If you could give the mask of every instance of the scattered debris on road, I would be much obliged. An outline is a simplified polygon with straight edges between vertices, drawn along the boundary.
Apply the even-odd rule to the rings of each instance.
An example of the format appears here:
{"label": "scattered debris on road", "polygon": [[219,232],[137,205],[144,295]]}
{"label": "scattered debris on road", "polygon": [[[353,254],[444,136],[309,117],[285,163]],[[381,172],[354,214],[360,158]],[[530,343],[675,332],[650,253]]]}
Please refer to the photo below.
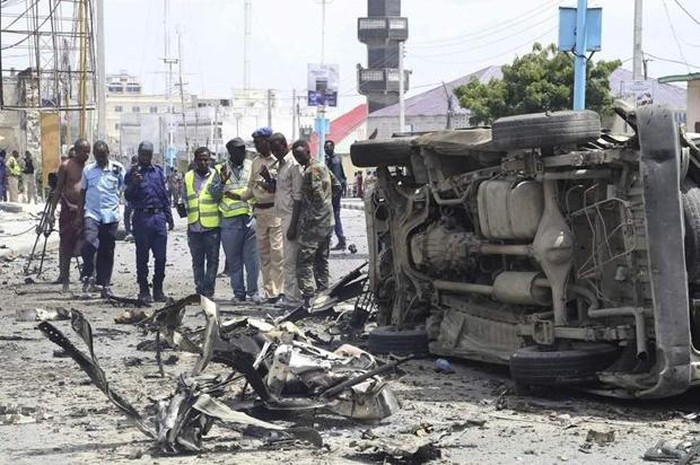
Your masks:
{"label": "scattered debris on road", "polygon": [[[216,304],[210,300],[194,295],[167,305],[142,320],[140,325],[148,331],[156,331],[156,359],[163,375],[162,363],[175,364],[179,358],[173,354],[164,362],[160,358],[161,336],[172,348],[200,355],[191,373],[180,373],[173,395],[155,402],[147,415],[141,414],[125,399],[110,387],[94,353],[92,327],[80,311],[73,311],[71,325],[88,347],[89,356],[78,349],[56,328],[45,320],[38,327],[46,337],[61,347],[88,375],[92,381],[141,431],[154,440],[160,451],[166,455],[201,451],[203,439],[215,421],[231,425],[242,433],[248,432],[265,441],[305,441],[317,447],[323,445],[319,432],[309,428],[288,428],[253,417],[242,411],[254,407],[272,411],[323,410],[349,418],[364,420],[380,420],[392,415],[400,408],[398,400],[381,375],[393,370],[409,358],[381,364],[370,354],[356,347],[345,344],[332,352],[314,346],[298,327],[288,321],[275,324],[253,319],[221,322]],[[182,325],[186,307],[199,302],[207,322],[203,329],[187,332]],[[244,379],[254,392],[254,399],[245,399],[245,386],[240,399],[224,399],[229,385]],[[205,373],[205,369],[213,361],[234,369],[226,378]],[[143,365],[143,358],[127,357],[123,361],[126,366]]]}
{"label": "scattered debris on road", "polygon": [[62,307],[59,307],[54,309],[30,308],[16,309],[16,321],[20,322],[41,321],[50,321],[67,320],[71,318],[71,311]]}
{"label": "scattered debris on road", "polygon": [[395,441],[389,441],[385,439],[376,439],[356,441],[350,444],[358,452],[347,458],[356,459],[366,461],[369,463],[376,463],[402,465],[420,465],[442,457],[442,453],[438,446],[432,442],[425,443],[408,447],[404,444],[400,444]]}

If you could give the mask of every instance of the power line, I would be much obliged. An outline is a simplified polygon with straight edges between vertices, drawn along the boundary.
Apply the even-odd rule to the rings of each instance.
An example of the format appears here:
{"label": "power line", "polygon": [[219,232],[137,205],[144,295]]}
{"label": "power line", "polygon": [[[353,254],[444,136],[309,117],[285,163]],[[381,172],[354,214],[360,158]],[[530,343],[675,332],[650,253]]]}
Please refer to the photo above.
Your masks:
{"label": "power line", "polygon": [[428,57],[413,54],[413,56],[426,61],[443,64],[451,64],[456,65],[480,63],[498,58],[518,50],[525,46],[530,45],[535,41],[547,36],[558,28],[557,25],[538,36],[528,40],[528,41],[508,50],[504,51],[497,55],[477,60],[465,61],[453,61],[435,60]]}
{"label": "power line", "polygon": [[697,24],[700,25],[700,21],[693,16],[680,2],[679,0],[674,0],[674,1],[679,8],[693,21]]}
{"label": "power line", "polygon": [[532,29],[536,26],[540,26],[549,22],[553,19],[557,17],[557,15],[550,15],[542,20],[525,28],[514,31],[496,40],[489,41],[488,44],[471,46],[463,49],[431,54],[427,56],[434,57],[462,54],[466,52],[482,49],[487,47],[490,48],[494,45],[508,40],[519,34],[526,32]]}
{"label": "power line", "polygon": [[686,65],[688,72],[690,72],[689,66],[685,57],[674,27],[670,15],[668,7],[666,0],[662,0],[662,2],[667,19],[670,28],[674,39],[677,45],[678,50],[684,64]]}
{"label": "power line", "polygon": [[700,66],[692,64],[682,61],[666,58],[659,57],[647,52],[644,54],[655,59],[661,61],[672,63],[685,65],[687,67],[691,68],[700,69]]}
{"label": "power line", "polygon": [[411,42],[411,47],[422,48],[433,48],[460,44],[466,41],[472,41],[494,35],[502,35],[503,32],[510,29],[515,26],[526,23],[528,19],[538,16],[543,12],[562,2],[563,0],[548,0],[534,8],[524,15],[517,16],[508,20],[490,24],[485,26],[479,30],[456,36],[422,42]]}

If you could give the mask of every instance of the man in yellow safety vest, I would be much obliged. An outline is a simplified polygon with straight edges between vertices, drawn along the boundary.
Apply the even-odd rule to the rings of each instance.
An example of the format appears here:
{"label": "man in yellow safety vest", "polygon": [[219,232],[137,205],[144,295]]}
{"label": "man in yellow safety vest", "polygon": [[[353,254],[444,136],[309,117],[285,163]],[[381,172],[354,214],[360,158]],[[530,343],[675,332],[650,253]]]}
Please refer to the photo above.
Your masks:
{"label": "man in yellow safety vest", "polygon": [[221,241],[229,267],[230,281],[234,296],[234,302],[244,302],[248,300],[256,304],[261,303],[261,298],[258,292],[259,262],[256,239],[256,221],[252,214],[252,209],[248,202],[241,200],[240,196],[247,191],[250,174],[250,167],[246,163],[246,143],[240,138],[236,137],[227,142],[226,146],[230,159],[218,165],[211,188],[211,193],[219,202],[219,209],[221,216]]}
{"label": "man in yellow safety vest", "polygon": [[19,188],[19,180],[21,176],[22,170],[19,160],[19,155],[16,150],[12,152],[11,156],[7,157],[6,166],[8,185],[8,190],[9,202],[18,202]]}
{"label": "man in yellow safety vest", "polygon": [[208,165],[212,154],[207,147],[198,147],[194,153],[194,168],[185,174],[181,198],[185,203],[188,225],[188,243],[191,253],[194,278],[197,293],[209,298],[213,297],[215,289],[215,283],[219,259],[220,235],[220,221],[219,203],[210,192],[216,170]]}

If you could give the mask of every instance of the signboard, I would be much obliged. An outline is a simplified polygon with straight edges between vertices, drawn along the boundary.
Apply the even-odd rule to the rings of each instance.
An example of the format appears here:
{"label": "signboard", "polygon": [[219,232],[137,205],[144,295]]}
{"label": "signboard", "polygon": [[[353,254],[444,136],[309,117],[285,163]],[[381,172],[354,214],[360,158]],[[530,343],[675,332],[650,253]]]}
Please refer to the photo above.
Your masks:
{"label": "signboard", "polygon": [[637,80],[635,81],[621,81],[620,97],[627,102],[638,107],[641,106],[651,104],[654,102],[654,80]]}
{"label": "signboard", "polygon": [[[575,50],[576,42],[577,8],[565,7],[559,7],[559,24],[558,47],[560,51],[570,52]],[[588,8],[585,22],[586,40],[586,51],[601,51],[602,8]]]}
{"label": "signboard", "polygon": [[307,86],[308,90],[308,98],[307,100],[308,106],[329,106],[333,107],[337,106],[337,102],[339,79],[338,64],[308,64]]}

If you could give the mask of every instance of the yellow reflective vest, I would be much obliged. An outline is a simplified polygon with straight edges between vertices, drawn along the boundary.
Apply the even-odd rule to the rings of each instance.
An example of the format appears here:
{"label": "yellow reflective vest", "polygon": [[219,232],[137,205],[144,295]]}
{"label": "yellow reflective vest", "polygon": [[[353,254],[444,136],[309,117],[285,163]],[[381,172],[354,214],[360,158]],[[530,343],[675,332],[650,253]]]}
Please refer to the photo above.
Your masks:
{"label": "yellow reflective vest", "polygon": [[[219,203],[219,210],[223,218],[230,218],[242,215],[250,215],[252,210],[248,202],[229,198],[224,195]],[[241,195],[247,191],[247,185],[250,174],[249,170],[244,165],[239,172],[239,178],[232,172],[228,181],[223,187],[223,193],[226,194],[228,192]],[[216,168],[220,177],[223,170],[224,164],[219,164]],[[232,168],[228,167],[229,171]]]}
{"label": "yellow reflective vest", "polygon": [[6,162],[6,166],[8,171],[8,175],[15,177],[21,177],[21,168],[20,164],[17,159],[16,159],[11,155],[9,155]]}
{"label": "yellow reflective vest", "polygon": [[194,182],[195,174],[193,170],[186,173],[184,179],[187,204],[187,214],[188,224],[193,224],[199,221],[204,228],[215,228],[220,226],[220,217],[218,204],[208,191],[208,187],[211,183],[214,177],[212,169],[209,176],[202,186],[198,196],[194,187]]}

